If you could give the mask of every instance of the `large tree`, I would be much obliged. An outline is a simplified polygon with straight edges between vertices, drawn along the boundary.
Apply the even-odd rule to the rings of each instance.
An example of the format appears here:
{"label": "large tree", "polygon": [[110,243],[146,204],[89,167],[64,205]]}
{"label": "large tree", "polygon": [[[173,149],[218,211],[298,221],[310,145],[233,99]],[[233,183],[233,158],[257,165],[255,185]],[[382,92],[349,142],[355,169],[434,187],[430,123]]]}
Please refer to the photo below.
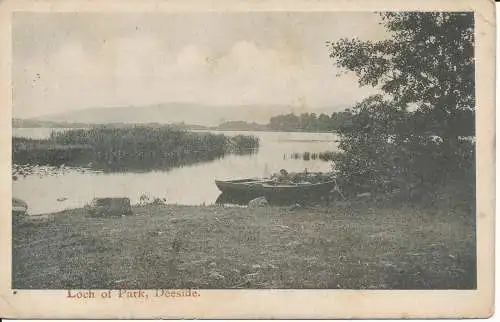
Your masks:
{"label": "large tree", "polygon": [[[354,72],[359,78],[360,85],[380,88],[383,95],[373,96],[357,104],[352,110],[349,126],[340,127],[341,142],[340,147],[344,153],[338,157],[336,168],[350,185],[379,184],[389,181],[398,183],[399,188],[404,188],[441,183],[461,172],[473,173],[473,149],[463,145],[459,136],[474,136],[475,85],[474,74],[474,22],[472,13],[452,12],[399,12],[381,14],[381,22],[388,31],[388,38],[380,41],[362,41],[358,39],[344,39],[328,43],[331,57],[337,66],[347,72]],[[435,141],[436,135],[440,138],[440,142]]]}
{"label": "large tree", "polygon": [[329,42],[330,54],[338,67],[355,72],[359,79],[360,85],[368,85],[380,87],[382,91],[389,95],[392,101],[402,109],[406,109],[410,103],[417,107],[421,125],[415,129],[422,132],[431,131],[441,136],[444,140],[453,139],[461,135],[473,135],[473,121],[475,104],[474,75],[474,22],[473,13],[451,12],[400,12],[381,14],[383,24],[391,37],[381,41],[362,41],[358,39],[342,39],[336,42]]}

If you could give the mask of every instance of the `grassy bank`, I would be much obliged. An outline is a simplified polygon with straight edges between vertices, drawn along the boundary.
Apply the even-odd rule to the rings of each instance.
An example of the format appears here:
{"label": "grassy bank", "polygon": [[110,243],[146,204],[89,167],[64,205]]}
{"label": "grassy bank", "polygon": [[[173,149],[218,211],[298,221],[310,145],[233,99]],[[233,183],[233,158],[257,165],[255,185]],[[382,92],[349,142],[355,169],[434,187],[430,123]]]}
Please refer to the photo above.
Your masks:
{"label": "grassy bank", "polygon": [[255,209],[163,205],[135,207],[133,216],[113,218],[89,218],[81,208],[49,216],[45,219],[18,223],[13,226],[13,289],[55,288],[61,289],[112,288],[272,288],[407,289],[458,289],[475,288],[475,222],[473,217],[464,213],[444,211],[422,211],[408,207],[389,208],[364,204],[343,203],[327,209],[315,208],[268,207]]}
{"label": "grassy bank", "polygon": [[95,169],[112,170],[142,170],[174,167],[217,159],[232,153],[251,153],[260,146],[258,137],[239,135],[234,137],[230,137],[220,134],[192,132],[180,130],[167,126],[150,127],[144,126],[121,128],[98,127],[86,129],[75,129],[59,132],[53,132],[49,139],[37,140],[13,137],[13,162],[19,164],[28,164],[90,166]]}

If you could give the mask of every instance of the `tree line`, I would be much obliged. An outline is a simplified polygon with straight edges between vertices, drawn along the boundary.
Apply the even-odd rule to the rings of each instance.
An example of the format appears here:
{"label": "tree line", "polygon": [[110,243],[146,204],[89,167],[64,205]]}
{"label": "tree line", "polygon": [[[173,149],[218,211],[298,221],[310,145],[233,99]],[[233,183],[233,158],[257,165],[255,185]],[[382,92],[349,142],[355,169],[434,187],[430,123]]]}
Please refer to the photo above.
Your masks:
{"label": "tree line", "polygon": [[269,130],[282,131],[293,131],[316,132],[330,132],[335,131],[342,127],[344,123],[348,122],[352,115],[350,109],[346,109],[341,112],[333,112],[330,116],[324,113],[318,115],[315,113],[304,113],[297,115],[291,113],[272,117],[268,125]]}

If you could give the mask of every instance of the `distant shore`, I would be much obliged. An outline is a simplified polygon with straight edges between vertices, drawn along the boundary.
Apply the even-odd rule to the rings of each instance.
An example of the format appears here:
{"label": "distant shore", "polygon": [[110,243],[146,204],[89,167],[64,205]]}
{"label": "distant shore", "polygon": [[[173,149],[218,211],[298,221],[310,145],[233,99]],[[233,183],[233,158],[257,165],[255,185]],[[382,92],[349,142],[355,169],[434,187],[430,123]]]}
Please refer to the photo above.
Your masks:
{"label": "distant shore", "polygon": [[272,132],[324,133],[330,133],[334,132],[344,125],[348,123],[345,112],[334,113],[330,116],[322,113],[319,117],[313,113],[305,113],[298,116],[293,113],[274,116],[270,118],[269,122],[265,124],[240,120],[241,121],[224,121],[216,125],[212,124],[197,124],[181,122],[120,122],[116,121],[108,122],[84,122],[62,121],[54,121],[35,119],[22,119],[14,118],[12,121],[12,128],[33,128],[76,129],[99,127],[118,128],[124,128],[137,126],[150,127],[170,127],[183,130],[192,131],[217,131]]}
{"label": "distant shore", "polygon": [[104,288],[118,289],[155,288],[311,288],[348,289],[472,289],[476,287],[475,238],[474,217],[457,211],[425,211],[404,206],[387,207],[358,203],[341,202],[329,207],[264,207],[255,209],[234,207],[161,205],[133,206],[133,216],[102,218],[90,218],[83,209],[74,209],[17,222],[13,225],[13,289],[67,289]]}
{"label": "distant shore", "polygon": [[[229,132],[233,131],[238,132],[260,132],[283,133],[334,133],[331,131],[318,131],[294,130],[287,130],[265,129],[250,129],[234,128],[234,129],[210,127],[203,128],[197,127],[189,128],[191,127],[186,127],[182,130],[193,131],[206,131]],[[53,126],[51,127],[46,126],[28,127],[13,127],[13,129],[45,129],[49,128],[58,129],[80,129],[91,128],[95,126],[106,126],[106,124],[91,125],[78,127]],[[131,124],[129,125],[124,125],[121,127],[128,127],[136,125],[145,126],[152,126],[154,125],[142,124]],[[163,124],[163,126],[169,126],[169,124]]]}

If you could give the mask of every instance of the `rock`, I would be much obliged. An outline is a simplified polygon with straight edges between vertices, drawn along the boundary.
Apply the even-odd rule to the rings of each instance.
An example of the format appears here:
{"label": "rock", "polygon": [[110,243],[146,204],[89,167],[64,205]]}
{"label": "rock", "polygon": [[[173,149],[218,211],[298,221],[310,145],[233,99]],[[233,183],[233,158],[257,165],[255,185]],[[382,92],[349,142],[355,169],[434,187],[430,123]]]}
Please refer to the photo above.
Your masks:
{"label": "rock", "polygon": [[20,199],[16,198],[12,198],[12,212],[16,217],[21,216],[26,216],[27,214],[28,206],[26,202]]}
{"label": "rock", "polygon": [[60,202],[64,201],[68,199],[67,197],[60,197],[56,199],[59,203]]}
{"label": "rock", "polygon": [[49,220],[49,216],[47,215],[34,215],[30,216],[26,216],[26,219],[30,222],[40,222]]}
{"label": "rock", "polygon": [[209,267],[214,268],[218,265],[214,262],[211,262],[209,265]]}
{"label": "rock", "polygon": [[257,272],[255,273],[250,273],[245,275],[246,279],[248,280],[252,280],[252,279],[257,277],[258,275],[259,277],[259,273]]}
{"label": "rock", "polygon": [[224,276],[216,271],[212,271],[211,273],[210,271],[209,277],[212,279],[216,280],[220,280],[225,279],[225,276]]}
{"label": "rock", "polygon": [[89,212],[92,216],[101,217],[113,216],[132,215],[130,200],[129,198],[95,198],[90,205],[86,207],[87,212]]}
{"label": "rock", "polygon": [[261,265],[257,264],[253,264],[252,267],[252,269],[260,269],[261,267]]}
{"label": "rock", "polygon": [[248,203],[248,207],[250,208],[254,208],[263,207],[269,205],[269,204],[265,197],[259,197],[252,200]]}

